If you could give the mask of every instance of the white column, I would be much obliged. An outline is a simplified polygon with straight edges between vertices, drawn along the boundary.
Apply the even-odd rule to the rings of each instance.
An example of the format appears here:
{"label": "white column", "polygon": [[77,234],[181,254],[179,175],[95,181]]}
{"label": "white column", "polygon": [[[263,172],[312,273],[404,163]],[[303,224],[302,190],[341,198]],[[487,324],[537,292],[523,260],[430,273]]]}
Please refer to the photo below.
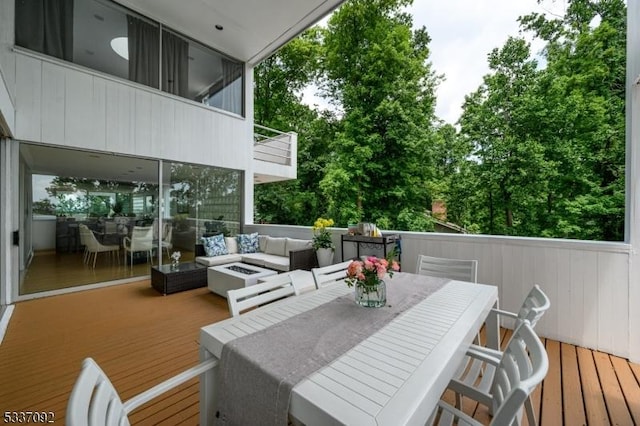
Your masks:
{"label": "white column", "polygon": [[12,139],[0,139],[0,235],[1,252],[0,261],[0,299],[3,304],[13,304],[17,295],[19,261],[19,247],[13,244],[13,232],[18,230],[18,219],[19,215],[18,202],[18,193],[19,160],[18,143]]}
{"label": "white column", "polygon": [[640,0],[627,0],[627,76],[626,109],[626,199],[625,235],[626,241],[631,244],[632,249],[629,265],[629,357],[632,362],[640,363],[640,219]]}
{"label": "white column", "polygon": [[254,102],[253,79],[253,68],[245,63],[245,113],[247,129],[246,135],[251,139],[250,144],[250,152],[246,153],[249,158],[248,165],[245,172],[244,181],[244,195],[243,216],[242,221],[246,224],[253,224],[254,210],[254,168],[253,137],[254,115]]}

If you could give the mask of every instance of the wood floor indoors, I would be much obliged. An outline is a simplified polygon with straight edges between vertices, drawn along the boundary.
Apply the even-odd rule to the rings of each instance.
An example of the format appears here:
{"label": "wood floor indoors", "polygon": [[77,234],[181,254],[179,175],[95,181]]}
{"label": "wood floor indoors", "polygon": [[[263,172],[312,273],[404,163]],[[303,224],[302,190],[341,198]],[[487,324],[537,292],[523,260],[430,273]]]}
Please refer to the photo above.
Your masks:
{"label": "wood floor indoors", "polygon": [[[20,291],[21,295],[85,285],[95,283],[148,276],[150,272],[150,264],[157,264],[157,258],[149,262],[145,261],[134,263],[133,267],[125,265],[122,249],[117,256],[110,257],[108,253],[99,253],[95,266],[83,263],[83,252],[75,252],[57,253],[52,249],[51,251],[36,251],[30,264],[21,280]],[[194,257],[193,251],[181,250],[181,262],[187,262],[192,261]],[[163,253],[163,263],[169,263],[170,261],[166,253]]]}
{"label": "wood floor indoors", "polygon": [[[0,349],[0,411],[52,411],[55,415],[55,423],[63,424],[68,397],[85,357],[93,357],[109,376],[122,398],[126,399],[193,365],[198,362],[198,339],[200,327],[229,317],[226,300],[203,288],[165,296],[160,295],[151,288],[148,280],[18,303]],[[550,369],[543,386],[535,392],[534,401],[542,425],[640,425],[640,366],[614,356],[546,339],[545,343],[550,359]],[[198,424],[198,385],[196,379],[145,405],[131,415],[132,424],[144,425]],[[464,410],[486,425],[491,421],[485,408],[465,399]],[[509,331],[503,330],[503,340],[509,337]]]}

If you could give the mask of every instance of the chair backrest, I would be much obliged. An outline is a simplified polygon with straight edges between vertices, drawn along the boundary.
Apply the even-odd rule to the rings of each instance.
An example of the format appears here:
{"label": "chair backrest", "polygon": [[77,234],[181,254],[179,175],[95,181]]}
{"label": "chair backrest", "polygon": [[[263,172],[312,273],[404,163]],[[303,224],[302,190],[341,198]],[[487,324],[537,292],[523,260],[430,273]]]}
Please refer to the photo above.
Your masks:
{"label": "chair backrest", "polygon": [[476,283],[477,281],[477,270],[478,260],[465,260],[433,257],[419,254],[416,269],[416,274],[421,275],[426,275]]}
{"label": "chair backrest", "polygon": [[100,244],[94,234],[87,226],[83,224],[79,224],[79,231],[82,245],[83,243],[89,251],[95,250]]}
{"label": "chair backrest", "polygon": [[122,402],[114,387],[106,375],[93,359],[87,357],[83,362],[81,372],[74,386],[69,399],[66,414],[66,424],[70,426],[125,425],[130,425]]}
{"label": "chair backrest", "polygon": [[210,358],[136,395],[123,403],[109,379],[93,359],[87,358],[83,361],[82,369],[69,398],[66,414],[66,425],[71,426],[126,426],[130,425],[127,415],[146,403],[217,366],[219,361],[215,358]]}
{"label": "chair backrest", "polygon": [[548,370],[548,356],[542,343],[527,320],[524,320],[514,332],[513,336],[504,352],[499,365],[495,372],[491,389],[494,416],[491,422],[492,425],[504,425],[519,424],[522,416],[522,408],[526,400],[531,393],[544,379]]}
{"label": "chair backrest", "polygon": [[173,225],[169,224],[165,224],[165,230],[164,234],[163,241],[168,242],[172,242],[172,239]]}
{"label": "chair backrest", "polygon": [[348,268],[352,261],[348,260],[340,263],[318,268],[313,268],[311,269],[316,287],[318,289],[330,283],[343,280],[347,278],[346,273]]}
{"label": "chair backrest", "polygon": [[538,321],[551,306],[550,300],[538,285],[534,285],[525,299],[517,315],[518,317],[516,327],[524,320],[528,320],[533,329]]}
{"label": "chair backrest", "polygon": [[292,277],[288,274],[281,274],[272,278],[265,282],[234,290],[227,291],[227,299],[231,316],[238,316],[242,311],[286,297],[299,294],[299,289],[293,284]]}
{"label": "chair backrest", "polygon": [[88,232],[91,232],[87,225],[83,224],[79,224],[78,226],[80,239],[81,245],[87,246],[87,238]]}
{"label": "chair backrest", "polygon": [[148,246],[151,244],[153,237],[153,227],[144,227],[134,226],[132,231],[131,240],[131,250],[135,251],[139,249],[142,250],[148,250]]}

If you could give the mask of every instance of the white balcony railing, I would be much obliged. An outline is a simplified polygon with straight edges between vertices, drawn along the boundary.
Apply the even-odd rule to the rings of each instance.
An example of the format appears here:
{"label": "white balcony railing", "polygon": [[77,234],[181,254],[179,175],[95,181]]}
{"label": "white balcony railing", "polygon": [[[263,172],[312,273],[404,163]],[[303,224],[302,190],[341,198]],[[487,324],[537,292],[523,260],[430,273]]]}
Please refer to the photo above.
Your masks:
{"label": "white balcony railing", "polygon": [[291,165],[292,147],[292,134],[283,132],[263,126],[254,124],[254,159],[288,166]]}
{"label": "white balcony railing", "polygon": [[[538,283],[552,300],[552,306],[535,328],[541,336],[568,343],[599,350],[634,360],[640,359],[640,353],[635,353],[629,337],[640,331],[630,314],[636,305],[631,290],[636,283],[630,278],[631,246],[624,243],[616,243],[534,238],[523,238],[483,235],[399,232],[402,238],[402,271],[414,272],[418,254],[443,257],[479,260],[478,282],[497,286],[500,294],[500,306],[507,310],[516,311],[530,288]],[[258,232],[275,236],[287,236],[311,239],[311,227],[254,224],[244,226],[245,232]],[[336,247],[334,262],[340,261],[342,257],[340,234],[345,233],[346,229],[332,228],[332,238]],[[345,243],[345,259],[355,256],[355,248]],[[388,284],[388,291],[393,291],[392,279]]]}

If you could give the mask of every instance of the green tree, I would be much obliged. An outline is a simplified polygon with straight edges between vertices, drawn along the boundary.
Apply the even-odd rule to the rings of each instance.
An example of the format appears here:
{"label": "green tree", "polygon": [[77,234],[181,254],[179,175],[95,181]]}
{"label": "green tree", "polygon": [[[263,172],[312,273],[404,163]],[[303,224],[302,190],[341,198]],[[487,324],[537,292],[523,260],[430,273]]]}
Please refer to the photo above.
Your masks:
{"label": "green tree", "polygon": [[298,132],[298,167],[296,180],[256,185],[254,198],[255,202],[255,220],[274,223],[310,225],[320,216],[326,212],[324,196],[319,189],[318,183],[324,176],[324,172],[329,154],[328,146],[338,124],[335,118],[329,113],[318,113],[301,102],[300,91],[317,78],[322,48],[320,40],[323,31],[318,28],[312,28],[290,43],[258,66],[255,70],[255,123],[276,129]]}
{"label": "green tree", "polygon": [[334,100],[342,115],[341,126],[331,145],[331,157],[320,187],[328,201],[328,213],[340,225],[361,220],[377,222],[385,227],[398,228],[400,213],[421,215],[427,206],[428,197],[426,184],[432,170],[429,140],[434,112],[434,87],[437,80],[430,69],[428,44],[430,40],[425,28],[412,32],[411,17],[399,10],[412,2],[405,0],[351,0],[343,5],[330,19],[324,42],[326,50],[323,63],[325,75],[324,88],[328,97]]}
{"label": "green tree", "polygon": [[484,83],[477,91],[466,98],[463,114],[460,121],[462,136],[475,146],[474,156],[478,165],[472,168],[478,177],[471,182],[476,184],[476,201],[485,207],[476,213],[480,216],[481,231],[486,233],[516,235],[533,235],[537,232],[536,225],[538,202],[544,195],[552,166],[544,159],[544,148],[532,133],[538,125],[532,112],[537,105],[533,92],[537,83],[537,63],[530,59],[530,47],[524,40],[519,38],[509,38],[501,49],[494,49],[488,56],[491,73],[484,77]]}
{"label": "green tree", "polygon": [[[535,13],[521,18],[523,28],[532,31],[547,42],[546,55],[548,66],[544,71],[539,85],[540,113],[543,124],[538,127],[538,138],[545,143],[545,156],[556,166],[556,175],[550,180],[547,201],[547,223],[541,234],[545,236],[610,240],[622,240],[624,229],[625,86],[626,50],[626,6],[622,0],[572,0],[563,19],[549,19]],[[597,26],[593,26],[595,17],[600,18]]]}

